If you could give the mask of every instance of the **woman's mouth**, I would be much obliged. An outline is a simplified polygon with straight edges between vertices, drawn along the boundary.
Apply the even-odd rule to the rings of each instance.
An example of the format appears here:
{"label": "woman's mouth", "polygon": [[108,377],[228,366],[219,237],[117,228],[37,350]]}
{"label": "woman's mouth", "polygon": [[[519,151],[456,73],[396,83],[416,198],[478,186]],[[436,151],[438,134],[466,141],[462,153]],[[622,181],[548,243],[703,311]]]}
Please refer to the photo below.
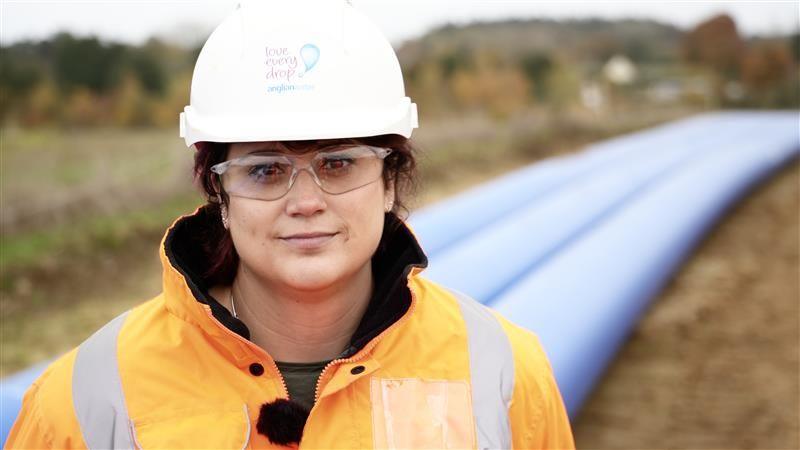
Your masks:
{"label": "woman's mouth", "polygon": [[297,234],[280,238],[281,241],[293,248],[303,250],[307,250],[320,248],[332,240],[338,233],[324,233],[317,232],[313,233],[305,233]]}

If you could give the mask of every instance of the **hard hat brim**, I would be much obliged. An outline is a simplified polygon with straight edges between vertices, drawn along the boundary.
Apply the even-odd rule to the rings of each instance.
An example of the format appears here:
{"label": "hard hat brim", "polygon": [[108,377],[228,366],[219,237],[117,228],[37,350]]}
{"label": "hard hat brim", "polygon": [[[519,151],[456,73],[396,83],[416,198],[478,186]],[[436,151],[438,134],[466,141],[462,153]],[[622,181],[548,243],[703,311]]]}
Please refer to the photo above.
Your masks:
{"label": "hard hat brim", "polygon": [[184,112],[180,114],[180,136],[184,138],[188,147],[198,142],[248,142],[354,138],[390,134],[397,134],[409,138],[413,129],[418,127],[417,107],[408,97],[404,97],[400,103],[393,108],[383,111],[339,110],[335,111],[306,113],[288,112],[277,115],[219,116],[202,114],[191,106],[186,106]]}

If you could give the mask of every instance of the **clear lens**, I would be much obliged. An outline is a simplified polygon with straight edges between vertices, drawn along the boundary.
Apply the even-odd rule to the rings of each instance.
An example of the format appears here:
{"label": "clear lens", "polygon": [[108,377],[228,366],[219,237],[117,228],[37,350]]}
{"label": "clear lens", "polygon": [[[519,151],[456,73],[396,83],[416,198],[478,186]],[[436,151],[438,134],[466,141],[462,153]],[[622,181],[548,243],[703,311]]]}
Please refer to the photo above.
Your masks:
{"label": "clear lens", "polygon": [[368,147],[354,147],[345,150],[322,152],[317,155],[312,162],[312,167],[323,190],[332,194],[341,194],[373,182],[380,178],[383,168],[382,159]]}
{"label": "clear lens", "polygon": [[225,190],[232,195],[253,198],[273,199],[281,196],[287,191],[292,173],[292,163],[287,157],[264,155],[250,155],[232,161],[222,176],[222,183]]}
{"label": "clear lens", "polygon": [[271,153],[254,154],[221,163],[213,167],[212,171],[221,175],[222,183],[225,190],[229,195],[265,200],[275,200],[286,194],[301,170],[308,170],[320,188],[329,194],[341,194],[369,184],[379,179],[383,169],[383,159],[391,150],[364,146],[358,146],[333,149],[317,153],[307,165],[303,165],[305,158]]}

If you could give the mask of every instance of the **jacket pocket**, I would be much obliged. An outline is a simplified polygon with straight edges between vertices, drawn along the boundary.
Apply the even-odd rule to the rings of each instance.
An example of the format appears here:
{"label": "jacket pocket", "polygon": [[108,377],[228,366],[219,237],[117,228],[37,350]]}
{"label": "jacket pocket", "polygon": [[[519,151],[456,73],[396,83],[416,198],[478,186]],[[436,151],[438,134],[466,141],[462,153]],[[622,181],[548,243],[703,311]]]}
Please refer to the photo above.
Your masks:
{"label": "jacket pocket", "polygon": [[373,441],[375,448],[390,449],[452,449],[475,448],[476,444],[474,420],[472,413],[471,397],[469,385],[466,381],[441,380],[428,380],[415,378],[397,379],[386,379],[372,378],[370,391],[373,425]]}
{"label": "jacket pocket", "polygon": [[237,407],[233,407],[210,410],[187,409],[178,411],[158,412],[133,420],[133,435],[134,441],[138,448],[147,450],[154,449],[244,449],[248,447],[250,432],[250,422],[247,406],[243,404]]}

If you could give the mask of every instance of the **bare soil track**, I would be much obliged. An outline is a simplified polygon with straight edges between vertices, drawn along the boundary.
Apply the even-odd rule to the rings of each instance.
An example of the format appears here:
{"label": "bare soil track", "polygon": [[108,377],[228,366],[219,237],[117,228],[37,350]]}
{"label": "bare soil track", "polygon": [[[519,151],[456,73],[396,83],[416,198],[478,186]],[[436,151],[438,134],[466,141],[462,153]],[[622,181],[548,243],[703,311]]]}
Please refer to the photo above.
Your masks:
{"label": "bare soil track", "polygon": [[794,162],[758,188],[728,213],[671,282],[643,319],[585,406],[574,427],[578,448],[591,449],[800,449],[800,307],[800,164]]}

